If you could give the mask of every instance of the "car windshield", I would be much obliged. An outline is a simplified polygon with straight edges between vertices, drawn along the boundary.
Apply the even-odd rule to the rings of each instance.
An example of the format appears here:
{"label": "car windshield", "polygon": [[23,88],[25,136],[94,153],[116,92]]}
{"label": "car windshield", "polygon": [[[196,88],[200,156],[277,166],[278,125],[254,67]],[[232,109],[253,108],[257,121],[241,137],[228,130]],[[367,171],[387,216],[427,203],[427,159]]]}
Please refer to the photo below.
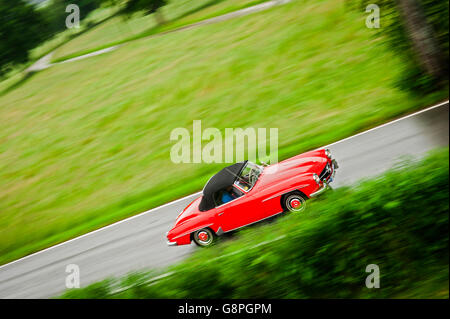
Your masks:
{"label": "car windshield", "polygon": [[263,167],[254,163],[250,162],[247,162],[247,163],[242,170],[235,182],[235,185],[246,191],[248,191],[254,186],[263,170]]}

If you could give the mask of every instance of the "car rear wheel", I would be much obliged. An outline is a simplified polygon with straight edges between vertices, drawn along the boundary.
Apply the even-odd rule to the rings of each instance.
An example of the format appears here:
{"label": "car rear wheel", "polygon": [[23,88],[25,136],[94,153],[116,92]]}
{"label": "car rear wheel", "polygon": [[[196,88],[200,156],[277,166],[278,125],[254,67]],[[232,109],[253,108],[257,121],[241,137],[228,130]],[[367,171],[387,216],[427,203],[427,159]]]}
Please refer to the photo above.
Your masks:
{"label": "car rear wheel", "polygon": [[285,195],[283,201],[283,205],[286,211],[297,213],[304,211],[306,208],[306,196],[299,192],[296,192]]}
{"label": "car rear wheel", "polygon": [[212,230],[208,228],[204,228],[197,231],[193,233],[193,239],[196,244],[201,247],[206,247],[211,246],[215,242],[216,236]]}

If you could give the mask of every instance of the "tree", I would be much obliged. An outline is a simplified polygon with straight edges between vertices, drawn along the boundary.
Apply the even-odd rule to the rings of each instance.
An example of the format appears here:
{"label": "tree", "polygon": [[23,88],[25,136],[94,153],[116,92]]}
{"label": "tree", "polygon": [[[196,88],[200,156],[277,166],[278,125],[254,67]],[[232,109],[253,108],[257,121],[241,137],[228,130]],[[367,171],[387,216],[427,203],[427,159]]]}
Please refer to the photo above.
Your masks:
{"label": "tree", "polygon": [[103,1],[104,0],[63,0],[66,4],[66,6],[70,4],[75,4],[79,6],[80,10],[80,19],[84,19],[89,13],[96,9],[100,7]]}
{"label": "tree", "polygon": [[17,63],[25,63],[28,59],[28,51],[35,47],[45,39],[45,32],[41,31],[47,29],[44,20],[40,14],[30,5],[21,0],[16,1],[6,0],[0,0],[0,76],[7,72],[8,68]]}
{"label": "tree", "polygon": [[[381,27],[373,30],[374,34],[382,38],[396,54],[404,58],[405,67],[401,77],[397,83],[402,88],[414,92],[430,93],[438,88],[448,86],[449,44],[448,38],[449,34],[449,2],[440,0],[378,0],[374,2],[381,8]],[[345,3],[351,8],[363,13],[368,4],[375,3],[371,0],[353,0]]]}
{"label": "tree", "polygon": [[129,16],[137,12],[143,11],[147,14],[155,13],[155,18],[158,24],[164,24],[165,20],[160,8],[167,4],[167,0],[128,0],[125,5],[124,10],[123,8],[122,13]]}
{"label": "tree", "polygon": [[74,4],[78,6],[80,10],[80,20],[83,20],[88,14],[102,5],[102,3],[107,2],[104,0],[52,0],[50,4],[43,8],[39,10],[45,18],[47,23],[49,27],[49,33],[53,35],[66,29],[65,21],[68,14],[66,11],[66,7],[70,4]]}
{"label": "tree", "polygon": [[437,40],[434,34],[432,26],[427,21],[425,13],[420,3],[416,0],[397,0],[397,4],[402,17],[402,21],[408,36],[412,44],[413,50],[420,64],[426,73],[436,80],[441,81],[444,75],[445,68],[443,56]]}

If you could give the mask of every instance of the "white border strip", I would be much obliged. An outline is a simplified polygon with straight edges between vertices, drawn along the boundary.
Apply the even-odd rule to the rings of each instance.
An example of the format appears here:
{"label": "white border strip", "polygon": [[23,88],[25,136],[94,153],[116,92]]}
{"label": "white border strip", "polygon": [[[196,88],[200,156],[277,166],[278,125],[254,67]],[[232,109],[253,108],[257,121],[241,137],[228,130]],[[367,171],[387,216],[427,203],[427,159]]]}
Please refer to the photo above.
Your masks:
{"label": "white border strip", "polygon": [[[110,228],[152,212],[159,209],[172,205],[176,203],[201,194],[203,192],[198,192],[173,201],[138,214],[119,221],[71,239],[60,243],[56,245],[49,247],[26,256],[6,264],[0,266],[0,270],[1,269],[39,254],[69,243],[93,234]],[[440,107],[449,103],[449,100],[448,100],[416,112],[405,116],[401,118],[391,121],[368,130],[351,136],[343,139],[321,147],[317,148],[316,150],[331,146],[351,139],[362,135],[381,128],[395,123],[400,121],[420,114],[434,109]]]}

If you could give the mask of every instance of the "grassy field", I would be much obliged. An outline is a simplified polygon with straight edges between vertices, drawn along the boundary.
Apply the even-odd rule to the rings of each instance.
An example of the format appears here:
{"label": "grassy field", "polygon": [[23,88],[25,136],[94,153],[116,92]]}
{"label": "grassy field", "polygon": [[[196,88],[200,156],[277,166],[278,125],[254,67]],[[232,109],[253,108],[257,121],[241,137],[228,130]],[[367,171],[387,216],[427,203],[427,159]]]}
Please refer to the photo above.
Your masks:
{"label": "grassy field", "polygon": [[[416,162],[406,161],[393,170],[353,186],[338,189],[310,202],[307,211],[301,214],[287,214],[271,221],[245,228],[231,238],[220,238],[218,244],[209,249],[199,249],[186,260],[165,270],[174,274],[149,285],[147,280],[156,276],[154,270],[144,273],[136,273],[120,278],[113,278],[78,289],[68,290],[63,298],[292,298],[449,298],[448,239],[449,193],[449,154],[447,148],[434,152],[424,160]],[[377,264],[380,272],[380,289],[368,289],[365,284],[367,274],[366,265]]]}
{"label": "grassy field", "polygon": [[[170,150],[174,143],[169,140],[171,130],[177,127],[192,129],[192,120],[201,119],[203,127],[216,127],[223,130],[228,127],[279,127],[279,159],[284,158],[339,139],[397,116],[417,109],[447,96],[447,92],[425,97],[411,96],[394,86],[404,63],[364,26],[365,14],[345,10],[344,1],[293,1],[292,3],[248,16],[150,39],[141,39],[110,53],[76,62],[54,66],[23,81],[13,90],[0,97],[0,264],[198,190],[222,164],[175,164],[170,161]],[[0,93],[6,84],[0,83]]]}
{"label": "grassy field", "polygon": [[46,54],[53,52],[52,63],[61,61],[108,47],[144,37],[172,30],[206,19],[257,4],[268,0],[198,0],[194,2],[187,0],[170,0],[166,6],[161,9],[166,20],[166,24],[158,26],[153,15],[135,14],[128,19],[118,14],[120,7],[100,7],[89,14],[80,24],[80,28],[67,29],[57,34],[29,52],[29,62],[17,66],[2,79],[4,85],[12,86],[22,80],[24,70]]}
{"label": "grassy field", "polygon": [[116,16],[106,22],[99,25],[93,28],[84,34],[57,49],[53,57],[53,61],[59,61],[84,54],[132,40],[174,29],[206,19],[233,11],[263,2],[268,0],[198,0],[194,1],[188,0],[172,0],[164,7],[161,10],[166,20],[166,24],[160,26],[156,24],[156,21],[153,15],[146,16],[137,14],[128,19],[122,16]]}

